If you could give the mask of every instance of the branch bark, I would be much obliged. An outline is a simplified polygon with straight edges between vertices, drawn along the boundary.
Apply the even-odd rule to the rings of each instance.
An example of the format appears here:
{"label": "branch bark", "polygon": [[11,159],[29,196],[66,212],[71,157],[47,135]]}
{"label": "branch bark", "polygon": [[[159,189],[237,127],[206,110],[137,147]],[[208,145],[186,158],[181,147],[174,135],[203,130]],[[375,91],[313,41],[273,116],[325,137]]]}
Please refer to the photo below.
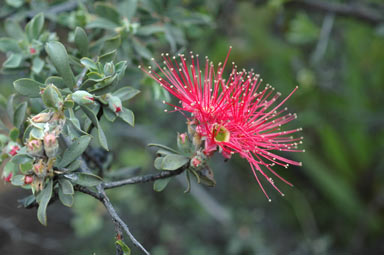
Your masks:
{"label": "branch bark", "polygon": [[151,182],[156,180],[168,178],[180,174],[186,170],[186,167],[183,167],[173,171],[162,171],[156,174],[150,174],[141,176],[137,176],[122,180],[112,182],[108,182],[103,184],[104,189],[109,189],[119,187],[126,185],[141,183]]}
{"label": "branch bark", "polygon": [[[150,254],[143,246],[133,235],[130,231],[127,225],[120,217],[117,213],[106,194],[104,189],[103,184],[99,184],[96,188],[97,189],[97,193],[88,189],[82,188],[84,189],[78,190],[92,196],[96,198],[103,203],[103,204],[107,210],[110,215],[115,226],[116,233],[119,238],[122,236],[122,229],[126,233],[131,240],[135,246],[142,250],[146,255],[150,255]],[[91,170],[89,169],[87,164],[84,159],[81,159],[81,168],[80,166],[81,171],[91,173]]]}

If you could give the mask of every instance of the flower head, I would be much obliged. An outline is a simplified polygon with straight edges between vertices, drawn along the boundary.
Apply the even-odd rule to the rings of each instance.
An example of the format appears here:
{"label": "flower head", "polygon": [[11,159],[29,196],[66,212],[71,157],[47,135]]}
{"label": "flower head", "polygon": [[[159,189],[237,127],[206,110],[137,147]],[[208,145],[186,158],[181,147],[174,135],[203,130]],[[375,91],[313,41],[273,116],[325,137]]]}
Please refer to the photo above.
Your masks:
{"label": "flower head", "polygon": [[296,147],[301,143],[302,137],[296,139],[291,135],[302,130],[300,129],[282,131],[280,127],[297,118],[296,114],[287,113],[287,108],[281,108],[287,99],[296,91],[297,87],[283,100],[278,100],[281,94],[275,91],[270,85],[262,86],[260,77],[252,71],[238,70],[236,65],[232,63],[232,70],[227,79],[223,79],[223,72],[228,60],[229,51],[224,63],[219,63],[217,69],[206,56],[204,69],[200,71],[199,56],[191,54],[191,63],[187,65],[187,58],[183,55],[179,55],[180,63],[175,57],[171,58],[168,54],[163,55],[165,67],[161,68],[155,61],[155,65],[161,70],[162,77],[159,73],[154,72],[151,67],[143,70],[171,94],[180,100],[178,106],[165,102],[177,111],[190,113],[188,119],[189,127],[194,133],[194,143],[201,147],[204,154],[208,157],[218,150],[225,158],[230,158],[232,154],[238,154],[249,162],[254,175],[264,193],[268,197],[259,179],[259,173],[277,190],[284,195],[276,186],[273,180],[267,175],[268,171],[288,184],[292,185],[277,174],[271,167],[276,164],[286,167],[290,165],[301,165],[301,162],[297,162],[278,155],[274,151],[303,152]]}

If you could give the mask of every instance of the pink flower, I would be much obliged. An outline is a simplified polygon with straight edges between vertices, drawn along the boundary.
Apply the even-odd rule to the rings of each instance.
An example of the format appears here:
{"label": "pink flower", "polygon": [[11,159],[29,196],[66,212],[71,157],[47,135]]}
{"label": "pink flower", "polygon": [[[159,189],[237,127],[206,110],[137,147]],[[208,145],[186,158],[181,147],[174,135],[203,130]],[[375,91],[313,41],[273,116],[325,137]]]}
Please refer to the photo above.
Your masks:
{"label": "pink flower", "polygon": [[189,65],[184,55],[180,55],[180,64],[174,56],[171,60],[168,54],[163,55],[165,67],[161,68],[155,61],[156,66],[160,69],[164,78],[150,69],[142,69],[170,93],[180,100],[178,106],[164,102],[178,111],[192,113],[188,120],[195,127],[195,131],[204,143],[203,153],[208,156],[218,150],[225,158],[230,158],[232,154],[238,154],[249,162],[254,175],[265,195],[270,200],[259,179],[258,173],[262,175],[280,194],[284,195],[276,186],[273,180],[265,172],[269,172],[288,184],[293,185],[276,173],[271,167],[277,164],[286,167],[293,165],[301,166],[301,162],[297,162],[278,155],[274,151],[304,152],[296,147],[302,143],[302,137],[295,138],[291,135],[302,130],[301,128],[283,131],[279,128],[297,118],[296,114],[287,113],[287,108],[281,109],[286,100],[296,91],[297,87],[283,100],[278,100],[281,94],[277,92],[268,84],[263,88],[258,74],[244,70],[238,71],[237,66],[233,64],[232,71],[227,79],[223,79],[223,72],[229,56],[230,50],[223,64],[219,63],[217,69],[206,57],[204,71],[200,70],[198,55],[191,55],[191,61]]}

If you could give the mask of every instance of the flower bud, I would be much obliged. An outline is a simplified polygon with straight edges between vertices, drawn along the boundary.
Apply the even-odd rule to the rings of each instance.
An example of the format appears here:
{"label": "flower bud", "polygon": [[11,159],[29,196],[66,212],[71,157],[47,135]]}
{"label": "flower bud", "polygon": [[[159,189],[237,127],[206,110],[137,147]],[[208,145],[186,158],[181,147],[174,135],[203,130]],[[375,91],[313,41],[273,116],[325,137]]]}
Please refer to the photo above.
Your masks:
{"label": "flower bud", "polygon": [[115,72],[115,67],[113,63],[114,62],[109,62],[105,64],[104,67],[104,72],[105,76],[110,76],[114,74]]}
{"label": "flower bud", "polygon": [[56,156],[58,152],[59,146],[58,141],[55,135],[56,134],[50,133],[48,134],[46,134],[44,138],[44,147],[45,153],[48,158],[52,158]]}
{"label": "flower bud", "polygon": [[18,145],[14,144],[9,144],[8,149],[8,154],[11,156],[15,156],[20,149],[20,147]]}
{"label": "flower bud", "polygon": [[32,190],[34,193],[38,192],[43,189],[44,178],[36,178],[36,176],[31,184]]}
{"label": "flower bud", "polygon": [[30,47],[29,50],[30,54],[32,55],[36,53],[36,49],[32,47]]}
{"label": "flower bud", "polygon": [[109,107],[113,112],[118,113],[122,110],[122,103],[119,97],[110,95],[108,97],[108,103]]}
{"label": "flower bud", "polygon": [[24,178],[24,184],[27,184],[25,185],[30,184],[33,182],[33,176],[29,175],[26,175]]}
{"label": "flower bud", "polygon": [[32,121],[36,123],[44,123],[49,121],[51,117],[51,113],[40,113],[36,115],[31,118]]}
{"label": "flower bud", "polygon": [[13,175],[13,174],[11,171],[7,176],[3,176],[4,181],[10,183],[12,179]]}
{"label": "flower bud", "polygon": [[42,141],[37,139],[35,139],[28,141],[26,145],[27,149],[27,152],[33,156],[37,156],[39,157],[43,155],[43,148]]}
{"label": "flower bud", "polygon": [[190,141],[187,133],[181,133],[183,134],[178,134],[177,144],[180,151],[186,152],[190,150]]}
{"label": "flower bud", "polygon": [[63,99],[61,93],[55,85],[51,84],[50,84],[44,89],[43,90],[42,99],[44,103],[47,107],[50,107],[56,109],[60,108],[63,103]]}
{"label": "flower bud", "polygon": [[44,163],[42,159],[41,158],[38,162],[33,165],[33,169],[34,173],[38,176],[45,176],[46,172],[46,168]]}
{"label": "flower bud", "polygon": [[95,99],[94,96],[86,91],[82,90],[78,90],[72,94],[72,97],[73,101],[80,105],[82,105],[93,104]]}
{"label": "flower bud", "polygon": [[202,161],[201,157],[197,156],[196,156],[192,158],[190,164],[193,168],[198,168],[202,165]]}

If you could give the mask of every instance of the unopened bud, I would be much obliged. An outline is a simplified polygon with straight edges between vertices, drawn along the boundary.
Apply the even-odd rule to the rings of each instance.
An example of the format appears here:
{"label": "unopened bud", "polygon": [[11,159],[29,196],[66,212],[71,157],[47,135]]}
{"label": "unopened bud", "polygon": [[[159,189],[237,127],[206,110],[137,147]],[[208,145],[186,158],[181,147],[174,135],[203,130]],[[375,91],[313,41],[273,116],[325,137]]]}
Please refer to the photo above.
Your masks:
{"label": "unopened bud", "polygon": [[12,179],[13,175],[13,174],[11,171],[8,175],[3,177],[4,181],[10,183]]}
{"label": "unopened bud", "polygon": [[49,121],[51,117],[51,113],[40,113],[36,115],[31,118],[32,121],[36,123],[44,123]]}
{"label": "unopened bud", "polygon": [[60,108],[63,103],[63,99],[61,93],[55,85],[51,84],[50,84],[43,90],[42,99],[43,101],[46,106],[49,107],[56,109]]}
{"label": "unopened bud", "polygon": [[46,170],[46,168],[44,163],[42,159],[41,158],[38,162],[33,165],[33,169],[34,173],[38,176],[45,176]]}
{"label": "unopened bud", "polygon": [[31,184],[33,181],[33,176],[27,175],[24,177],[24,184]]}
{"label": "unopened bud", "polygon": [[191,146],[189,138],[187,133],[181,133],[183,134],[178,134],[177,144],[179,149],[184,152],[188,152],[190,150],[190,146]]}
{"label": "unopened bud", "polygon": [[21,148],[17,145],[11,145],[9,146],[9,150],[8,154],[12,156],[15,156],[20,149]]}
{"label": "unopened bud", "polygon": [[82,105],[93,104],[95,99],[94,96],[86,91],[82,90],[78,90],[72,94],[72,97],[73,101],[80,105]]}
{"label": "unopened bud", "polygon": [[27,152],[33,156],[42,156],[43,154],[43,148],[42,141],[37,139],[35,139],[28,141],[26,145],[27,149]]}
{"label": "unopened bud", "polygon": [[115,72],[115,67],[113,63],[114,62],[109,62],[105,64],[104,67],[104,72],[105,76],[110,76],[114,74]]}
{"label": "unopened bud", "polygon": [[202,163],[202,159],[198,156],[194,156],[196,157],[193,157],[190,163],[192,167],[196,168],[200,167]]}
{"label": "unopened bud", "polygon": [[44,147],[45,153],[48,158],[52,158],[56,156],[58,152],[59,146],[58,141],[55,135],[56,134],[51,133],[49,134],[47,134],[44,138]]}
{"label": "unopened bud", "polygon": [[108,103],[109,107],[113,112],[118,113],[121,111],[122,111],[122,103],[119,97],[110,95],[108,97]]}
{"label": "unopened bud", "polygon": [[36,49],[32,47],[30,47],[29,50],[30,54],[32,55],[36,53]]}

